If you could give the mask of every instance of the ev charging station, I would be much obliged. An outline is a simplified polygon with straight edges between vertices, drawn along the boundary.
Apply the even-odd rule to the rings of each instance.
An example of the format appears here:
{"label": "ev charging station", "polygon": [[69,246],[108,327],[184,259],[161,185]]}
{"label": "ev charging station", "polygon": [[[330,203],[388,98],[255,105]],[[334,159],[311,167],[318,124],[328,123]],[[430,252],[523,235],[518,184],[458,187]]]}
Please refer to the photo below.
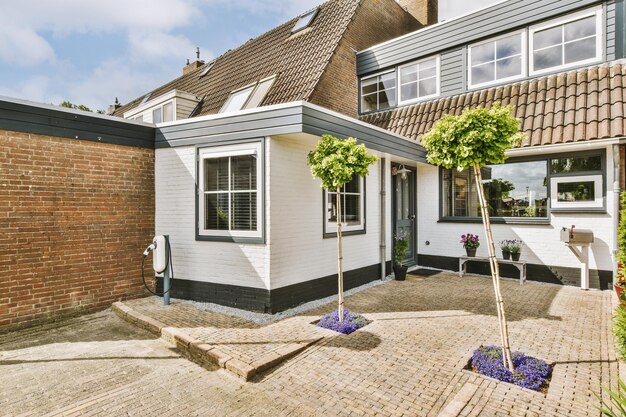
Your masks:
{"label": "ev charging station", "polygon": [[[154,236],[153,241],[146,249],[143,253],[142,264],[142,275],[146,288],[155,295],[159,296],[163,296],[164,305],[170,305],[170,297],[171,281],[173,274],[171,248],[168,235]],[[163,293],[158,294],[150,290],[145,280],[144,270],[145,259],[151,251],[153,255],[153,268],[156,274],[163,274]]]}

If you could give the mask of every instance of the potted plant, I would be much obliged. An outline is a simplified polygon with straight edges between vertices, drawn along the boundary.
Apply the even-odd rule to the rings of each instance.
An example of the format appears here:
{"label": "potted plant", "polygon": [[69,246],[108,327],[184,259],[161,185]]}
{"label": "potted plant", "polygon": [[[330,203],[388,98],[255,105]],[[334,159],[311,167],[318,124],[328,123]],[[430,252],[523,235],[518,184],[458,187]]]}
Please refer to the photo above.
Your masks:
{"label": "potted plant", "polygon": [[508,248],[511,256],[512,261],[519,261],[523,244],[523,241],[515,239],[514,240],[510,240],[508,244]]}
{"label": "potted plant", "polygon": [[479,236],[469,233],[461,236],[461,242],[466,250],[467,256],[472,257],[476,256],[476,251],[480,244],[479,240]]}
{"label": "potted plant", "polygon": [[501,249],[503,259],[508,260],[510,259],[511,251],[510,253],[509,244],[509,240],[504,240],[499,242],[499,245]]}
{"label": "potted plant", "polygon": [[409,235],[405,231],[401,231],[394,235],[395,242],[394,249],[394,259],[395,263],[393,267],[395,279],[399,281],[404,281],[406,277],[408,266],[404,265],[403,263],[407,256],[409,245],[408,239]]}

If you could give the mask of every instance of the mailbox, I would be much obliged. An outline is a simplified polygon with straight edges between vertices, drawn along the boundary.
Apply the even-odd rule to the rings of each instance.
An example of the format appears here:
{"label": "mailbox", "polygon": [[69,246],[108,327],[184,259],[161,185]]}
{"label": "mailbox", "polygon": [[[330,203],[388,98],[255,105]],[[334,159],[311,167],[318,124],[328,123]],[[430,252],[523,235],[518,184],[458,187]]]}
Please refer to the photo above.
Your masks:
{"label": "mailbox", "polygon": [[588,245],[594,242],[594,236],[592,230],[584,229],[577,229],[574,227],[569,228],[563,227],[560,234],[561,240],[562,242],[574,245]]}

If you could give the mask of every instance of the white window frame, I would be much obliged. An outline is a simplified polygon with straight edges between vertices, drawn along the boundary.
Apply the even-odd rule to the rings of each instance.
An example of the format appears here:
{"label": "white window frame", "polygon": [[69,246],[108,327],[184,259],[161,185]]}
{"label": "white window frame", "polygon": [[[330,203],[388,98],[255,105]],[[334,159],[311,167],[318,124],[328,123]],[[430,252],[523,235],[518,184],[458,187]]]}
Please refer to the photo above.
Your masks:
{"label": "white window frame", "polygon": [[[263,172],[262,168],[263,164],[263,154],[262,149],[263,143],[261,141],[236,145],[201,148],[198,151],[199,164],[198,169],[198,217],[197,221],[198,235],[203,236],[227,237],[240,238],[262,238],[263,234],[263,221],[264,217],[263,206]],[[204,161],[208,159],[238,156],[244,155],[257,155],[256,173],[257,177],[256,197],[257,231],[219,230],[206,229],[204,226],[205,212],[205,206]],[[231,183],[231,173],[229,168],[229,197],[232,192],[230,191]],[[229,223],[232,218],[229,212]]]}
{"label": "white window frame", "polygon": [[226,113],[225,109],[229,106],[228,105],[232,100],[233,95],[242,92],[246,90],[250,90],[244,101],[242,105],[239,109],[233,110],[229,110],[228,113],[249,109],[258,107],[259,106],[252,107],[248,107],[251,100],[257,92],[261,84],[269,82],[270,84],[267,90],[263,96],[259,101],[261,104],[269,92],[272,88],[276,80],[276,75],[272,75],[256,82],[245,86],[236,90],[233,90],[229,95],[226,101],[221,108],[219,113]]}
{"label": "white window frame", "polygon": [[319,11],[319,7],[315,9],[301,15],[300,15],[298,19],[292,28],[291,34],[296,33],[308,28],[316,17]]}
{"label": "white window frame", "polygon": [[[176,102],[174,98],[173,100],[169,100],[149,110],[152,118],[152,121],[155,125],[156,123],[154,120],[154,113],[155,111],[159,111],[161,115],[161,121],[158,123],[169,123],[169,122],[177,120],[176,115]],[[170,121],[164,121],[164,114],[163,110],[165,105],[167,105],[168,104],[172,104],[172,120]]]}
{"label": "white window frame", "polygon": [[[528,68],[527,62],[528,62],[527,34],[526,29],[522,29],[522,30],[510,32],[496,37],[485,40],[468,45],[467,73],[468,89],[481,88],[488,86],[505,83],[513,80],[525,78],[527,76]],[[517,34],[521,35],[521,64],[522,70],[520,75],[497,79],[496,80],[477,84],[472,83],[472,48],[488,43],[494,42],[494,48],[497,41]]]}
{"label": "white window frame", "polygon": [[[342,232],[350,232],[365,231],[365,177],[359,177],[359,193],[360,215],[359,224],[355,225],[349,225],[344,221],[342,221]],[[325,190],[323,194],[324,220],[324,234],[332,234],[337,232],[337,223],[329,220],[328,217],[328,211],[330,207],[329,190]],[[354,195],[356,193],[347,193],[350,195]],[[342,191],[341,196],[346,195]],[[345,210],[344,204],[341,208]],[[336,191],[330,191],[332,193],[336,193]]]}
{"label": "white window frame", "polygon": [[[602,5],[595,7],[561,17],[547,22],[532,26],[529,29],[528,41],[529,71],[530,76],[554,72],[564,69],[577,67],[602,61],[604,56],[604,45],[605,34],[604,25],[604,10]],[[593,15],[596,17],[596,56],[585,60],[535,71],[534,68],[534,34],[539,31],[555,27]]]}
{"label": "white window frame", "polygon": [[[405,64],[397,67],[396,74],[396,88],[397,106],[401,106],[423,101],[429,100],[436,97],[440,96],[440,55],[435,55],[437,56],[432,56]],[[401,73],[403,68],[409,67],[413,65],[418,65],[424,62],[430,61],[434,59],[435,61],[435,69],[436,73],[435,77],[436,87],[436,93],[426,96],[418,97],[414,99],[406,100],[402,101],[401,96]]]}
{"label": "white window frame", "polygon": [[[398,72],[397,67],[392,68],[394,69],[389,69],[382,71],[363,77],[359,78],[359,108],[361,113],[370,113],[386,110],[394,108],[398,106]],[[362,103],[363,94],[362,93],[362,87],[363,81],[383,75],[393,73],[394,73],[396,85],[395,84],[396,96],[396,104],[388,107],[384,109],[380,109],[378,98],[379,91],[376,92],[377,96],[377,105],[375,110],[371,110],[363,112]],[[368,95],[375,94],[373,93],[369,93]]]}
{"label": "white window frame", "polygon": [[[603,174],[592,174],[590,175],[568,176],[563,176],[551,177],[550,184],[550,201],[552,209],[557,209],[572,208],[579,209],[600,208],[604,208],[603,183]],[[594,201],[564,202],[558,202],[558,183],[590,182],[594,181],[594,192],[595,196]]]}

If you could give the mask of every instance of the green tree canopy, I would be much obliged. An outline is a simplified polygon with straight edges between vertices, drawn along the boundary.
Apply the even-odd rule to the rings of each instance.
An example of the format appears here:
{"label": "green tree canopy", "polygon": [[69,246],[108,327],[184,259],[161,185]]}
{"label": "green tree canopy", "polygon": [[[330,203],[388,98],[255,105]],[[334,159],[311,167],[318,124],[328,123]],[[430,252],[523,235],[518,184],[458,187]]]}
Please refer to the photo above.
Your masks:
{"label": "green tree canopy", "polygon": [[343,140],[330,135],[323,135],[315,150],[308,153],[308,162],[313,176],[322,180],[322,187],[329,190],[336,190],[352,180],[356,176],[366,176],[368,173],[369,166],[377,160],[376,156],[368,154],[367,149],[363,144],[359,145],[354,137]]}
{"label": "green tree canopy", "polygon": [[524,136],[519,130],[520,121],[513,116],[513,110],[511,106],[501,106],[497,104],[490,109],[480,107],[466,110],[459,116],[446,115],[437,122],[430,131],[422,136],[422,143],[428,151],[427,159],[430,163],[448,168],[466,168],[473,167],[476,163],[480,166],[503,163],[506,158],[505,151],[519,144]]}
{"label": "green tree canopy", "polygon": [[[74,104],[71,102],[67,100],[66,100],[61,103],[60,104],[61,107],[80,110],[88,112],[93,112],[93,110],[86,106],[81,104],[79,105]],[[106,113],[102,110],[97,110],[98,115],[99,114],[103,114]]]}

